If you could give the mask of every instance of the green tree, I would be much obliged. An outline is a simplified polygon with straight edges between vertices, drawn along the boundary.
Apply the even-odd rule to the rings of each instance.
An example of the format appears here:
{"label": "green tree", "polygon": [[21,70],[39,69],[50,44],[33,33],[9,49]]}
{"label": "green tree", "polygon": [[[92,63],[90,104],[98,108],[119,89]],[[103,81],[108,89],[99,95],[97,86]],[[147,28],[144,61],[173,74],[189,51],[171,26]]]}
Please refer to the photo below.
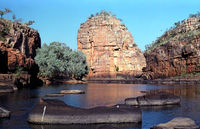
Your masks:
{"label": "green tree", "polygon": [[32,20],[29,21],[24,24],[28,26],[29,26],[33,24],[34,23],[36,22]]}
{"label": "green tree", "polygon": [[87,74],[88,74],[89,71],[88,66],[86,62],[86,58],[85,54],[80,51],[73,51],[72,55],[72,59],[70,64],[72,71],[72,76],[76,79],[80,80]]}
{"label": "green tree", "polygon": [[55,42],[53,42],[48,45],[44,44],[41,49],[37,49],[37,55],[35,58],[35,60],[39,66],[40,70],[40,75],[49,79],[53,79],[53,78],[58,76],[63,75],[77,79],[82,79],[88,72],[88,66],[86,62],[86,58],[84,54],[82,52],[78,51],[73,51],[63,43]]}
{"label": "green tree", "polygon": [[5,15],[4,11],[0,10],[1,19],[2,18],[3,18],[4,13]]}

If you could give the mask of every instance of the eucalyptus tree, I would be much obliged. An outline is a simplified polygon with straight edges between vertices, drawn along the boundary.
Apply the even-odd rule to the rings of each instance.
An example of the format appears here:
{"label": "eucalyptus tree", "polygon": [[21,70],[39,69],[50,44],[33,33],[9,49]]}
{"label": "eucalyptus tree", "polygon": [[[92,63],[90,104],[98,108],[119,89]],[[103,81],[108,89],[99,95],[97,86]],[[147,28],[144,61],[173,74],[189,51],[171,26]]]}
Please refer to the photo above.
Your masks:
{"label": "eucalyptus tree", "polygon": [[77,79],[82,79],[88,72],[88,66],[86,62],[86,57],[82,52],[78,51],[74,51],[67,46],[63,43],[55,42],[53,42],[49,44],[51,45],[43,44],[43,45],[41,49],[37,49],[37,54],[35,58],[35,60],[39,66],[40,70],[40,75],[49,79],[52,79],[61,75],[67,76],[70,77]]}

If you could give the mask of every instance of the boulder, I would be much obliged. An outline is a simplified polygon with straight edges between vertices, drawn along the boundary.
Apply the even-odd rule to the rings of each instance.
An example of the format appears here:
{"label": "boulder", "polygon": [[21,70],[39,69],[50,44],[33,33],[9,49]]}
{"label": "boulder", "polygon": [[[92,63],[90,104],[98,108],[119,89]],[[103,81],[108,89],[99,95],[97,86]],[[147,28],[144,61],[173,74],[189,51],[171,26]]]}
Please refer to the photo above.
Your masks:
{"label": "boulder", "polygon": [[189,118],[185,117],[178,117],[176,118],[175,118],[170,121],[166,123],[157,125],[152,127],[151,129],[195,129],[200,128],[196,125],[195,121]]}
{"label": "boulder", "polygon": [[179,104],[181,100],[180,97],[176,96],[173,95],[168,93],[163,92],[159,92],[157,93],[147,93],[146,95],[137,97],[138,98],[129,98],[125,99],[125,104],[129,105],[140,106],[155,106],[168,105]]}
{"label": "boulder", "polygon": [[58,100],[47,100],[41,99],[40,101],[30,113],[28,118],[28,122],[36,124],[84,124],[105,123],[125,123],[130,122],[137,123],[141,122],[142,116],[141,111],[139,108],[127,106],[127,107],[114,106],[112,107],[98,107],[87,109],[80,108],[67,105],[62,101]]}
{"label": "boulder", "polygon": [[10,117],[10,111],[9,111],[2,107],[0,107],[0,118],[3,118]]}

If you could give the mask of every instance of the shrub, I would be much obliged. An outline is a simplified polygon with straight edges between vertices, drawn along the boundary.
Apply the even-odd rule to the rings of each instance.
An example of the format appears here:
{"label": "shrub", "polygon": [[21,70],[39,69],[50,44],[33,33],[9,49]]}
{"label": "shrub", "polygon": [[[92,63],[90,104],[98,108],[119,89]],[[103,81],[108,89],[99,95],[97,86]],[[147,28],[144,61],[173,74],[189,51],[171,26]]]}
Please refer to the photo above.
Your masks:
{"label": "shrub", "polygon": [[20,75],[24,73],[23,67],[17,67],[15,71],[16,76],[17,78],[21,76]]}
{"label": "shrub", "polygon": [[31,24],[35,23],[35,21],[31,20],[25,23],[24,24],[28,26],[33,25]]}
{"label": "shrub", "polygon": [[119,67],[117,65],[116,70],[117,73],[119,71]]}
{"label": "shrub", "polygon": [[47,79],[52,79],[61,75],[63,75],[77,79],[82,79],[89,71],[88,65],[87,65],[86,61],[86,57],[82,52],[78,51],[73,51],[63,43],[55,42],[53,42],[48,45],[44,44],[41,49],[37,49],[37,54],[35,58],[35,60],[39,66],[40,70],[39,74],[44,77],[49,78]]}

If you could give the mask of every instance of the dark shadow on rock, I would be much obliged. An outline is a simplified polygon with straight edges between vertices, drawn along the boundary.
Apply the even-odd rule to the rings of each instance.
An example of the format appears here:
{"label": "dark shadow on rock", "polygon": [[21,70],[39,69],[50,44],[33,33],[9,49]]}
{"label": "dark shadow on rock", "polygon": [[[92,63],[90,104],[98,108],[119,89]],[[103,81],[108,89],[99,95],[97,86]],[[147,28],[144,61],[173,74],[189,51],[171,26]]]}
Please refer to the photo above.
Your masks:
{"label": "dark shadow on rock", "polygon": [[157,106],[145,106],[141,107],[141,110],[144,111],[151,111],[158,112],[166,110],[170,110],[175,109],[181,107],[181,105],[179,104],[175,105],[171,105]]}
{"label": "dark shadow on rock", "polygon": [[134,129],[142,129],[142,127],[141,123],[139,124],[130,123],[128,124],[96,124],[86,125],[88,124],[84,125],[39,125],[29,124],[30,128],[33,129],[125,129],[129,128]]}
{"label": "dark shadow on rock", "polygon": [[98,107],[87,109],[79,108],[67,105],[62,101],[58,100],[48,100],[41,99],[40,101],[31,112],[29,115],[28,122],[38,124],[86,124],[115,123],[137,123],[141,122],[142,116],[141,110],[139,108],[126,106],[128,107],[123,106],[123,107],[119,106],[107,107]]}

